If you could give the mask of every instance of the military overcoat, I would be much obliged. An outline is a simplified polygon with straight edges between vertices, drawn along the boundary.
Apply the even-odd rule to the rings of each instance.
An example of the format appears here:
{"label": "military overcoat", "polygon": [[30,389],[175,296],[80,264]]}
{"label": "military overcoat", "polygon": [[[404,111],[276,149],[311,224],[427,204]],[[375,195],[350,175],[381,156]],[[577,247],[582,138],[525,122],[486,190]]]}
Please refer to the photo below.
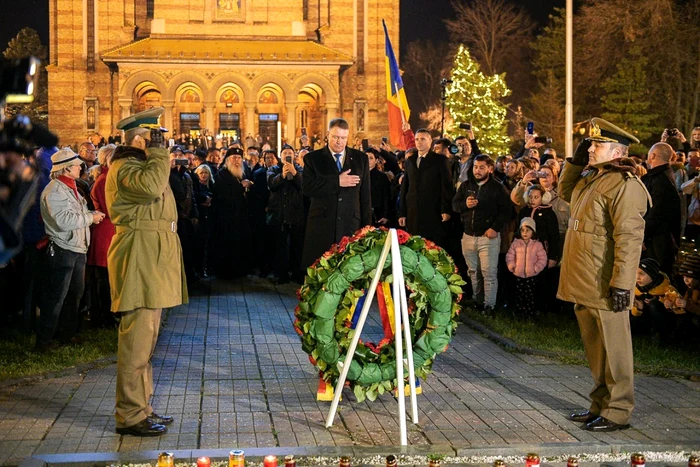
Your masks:
{"label": "military overcoat", "polygon": [[591,169],[582,175],[584,167],[567,163],[559,181],[559,192],[561,197],[570,203],[571,213],[565,241],[559,288],[557,296],[563,300],[596,309],[612,309],[608,298],[610,286],[631,291],[635,286],[636,272],[639,262],[644,234],[644,215],[651,200],[647,191],[640,179],[634,173],[633,162],[626,158],[620,158]]}
{"label": "military overcoat", "polygon": [[167,308],[187,303],[187,289],[180,242],[176,232],[177,218],[177,208],[169,183],[170,165],[168,151],[160,148],[149,148],[146,153],[134,147],[120,146],[115,151],[105,185],[106,203],[110,218],[115,226],[115,233],[108,252],[108,266],[113,312],[129,311],[139,308]]}

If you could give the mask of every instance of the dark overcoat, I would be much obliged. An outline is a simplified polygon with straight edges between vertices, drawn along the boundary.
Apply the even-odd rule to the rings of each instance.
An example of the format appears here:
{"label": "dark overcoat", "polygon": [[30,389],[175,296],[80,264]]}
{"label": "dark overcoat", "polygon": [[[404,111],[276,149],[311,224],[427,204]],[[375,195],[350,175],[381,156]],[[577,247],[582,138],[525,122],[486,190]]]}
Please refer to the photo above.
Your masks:
{"label": "dark overcoat", "polygon": [[447,233],[447,223],[442,223],[442,213],[452,214],[451,204],[453,195],[450,174],[445,156],[429,151],[418,168],[417,162],[418,154],[413,155],[406,160],[404,177],[401,187],[399,207],[399,217],[406,217],[406,229],[410,234],[422,236],[444,246]]}
{"label": "dark overcoat", "polygon": [[304,195],[310,198],[310,204],[307,221],[302,259],[302,268],[309,266],[335,243],[341,240],[343,236],[349,236],[362,227],[371,224],[371,202],[369,164],[365,153],[347,147],[342,171],[351,170],[350,175],[359,175],[361,182],[353,187],[340,187],[338,169],[333,155],[327,146],[307,154],[304,159],[305,163],[302,181],[302,190]]}

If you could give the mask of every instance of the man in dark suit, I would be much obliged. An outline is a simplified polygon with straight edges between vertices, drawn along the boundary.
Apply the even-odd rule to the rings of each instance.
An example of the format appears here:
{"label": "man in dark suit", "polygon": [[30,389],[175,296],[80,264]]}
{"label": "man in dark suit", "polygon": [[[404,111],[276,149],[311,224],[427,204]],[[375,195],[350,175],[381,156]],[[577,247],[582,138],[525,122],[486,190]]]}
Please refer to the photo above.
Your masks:
{"label": "man in dark suit", "polygon": [[429,131],[420,128],[415,135],[415,141],[417,153],[406,160],[404,178],[401,187],[399,207],[399,225],[405,228],[410,234],[418,235],[433,241],[443,248],[447,246],[448,223],[452,210],[451,206],[452,194],[451,178],[445,157],[430,150],[432,140]]}
{"label": "man in dark suit", "polygon": [[339,118],[330,121],[327,147],[309,153],[305,156],[304,174],[302,178],[302,192],[311,200],[306,227],[302,263],[303,270],[310,265],[335,243],[364,226],[371,224],[371,206],[369,164],[367,156],[363,152],[347,147],[349,128],[347,121]]}

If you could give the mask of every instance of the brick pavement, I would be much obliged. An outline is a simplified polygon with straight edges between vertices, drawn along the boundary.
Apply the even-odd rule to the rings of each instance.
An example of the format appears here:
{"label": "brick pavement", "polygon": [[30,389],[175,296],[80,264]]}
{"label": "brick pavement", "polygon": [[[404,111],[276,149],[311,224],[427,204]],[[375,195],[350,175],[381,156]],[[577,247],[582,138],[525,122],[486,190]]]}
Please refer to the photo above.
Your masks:
{"label": "brick pavement", "polygon": [[[176,417],[167,435],[157,438],[118,437],[114,432],[115,365],[0,390],[0,465],[16,465],[25,457],[35,454],[169,450],[290,447],[295,446],[391,446],[399,442],[395,399],[389,395],[380,396],[376,402],[357,403],[347,390],[333,428],[325,429],[324,422],[330,404],[315,401],[317,379],[293,329],[294,287],[275,287],[260,279],[240,282],[211,282],[211,293],[192,297],[190,304],[172,310],[160,338],[154,359],[155,411]],[[585,443],[600,446],[631,443],[700,445],[700,382],[642,376],[636,378],[637,405],[630,430],[606,434],[588,433],[563,417],[571,410],[586,407],[591,381],[587,367],[561,364],[544,358],[509,353],[465,326],[460,326],[447,352],[439,356],[419,398],[420,424],[408,424],[410,445],[452,448],[562,445]],[[376,336],[379,326],[376,321],[369,333]]]}

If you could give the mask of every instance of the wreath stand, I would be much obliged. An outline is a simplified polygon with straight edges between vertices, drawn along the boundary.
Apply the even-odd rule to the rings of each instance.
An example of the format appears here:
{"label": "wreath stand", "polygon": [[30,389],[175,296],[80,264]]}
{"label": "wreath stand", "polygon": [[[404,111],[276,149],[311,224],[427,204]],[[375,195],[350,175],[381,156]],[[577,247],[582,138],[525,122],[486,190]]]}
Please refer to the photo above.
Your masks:
{"label": "wreath stand", "polygon": [[[392,227],[383,248],[366,298],[364,302],[358,322],[344,362],[338,362],[340,373],[335,389],[332,404],[326,422],[327,429],[332,426],[342,392],[359,339],[379,282],[382,271],[390,252],[392,256],[393,296],[398,298],[398,310],[394,315],[396,366],[398,410],[401,441],[402,446],[407,446],[407,429],[405,400],[403,346],[406,346],[406,363],[408,368],[412,414],[412,420],[413,424],[418,424],[418,414],[414,364],[405,285],[397,232]],[[400,333],[403,328],[403,339]]]}

